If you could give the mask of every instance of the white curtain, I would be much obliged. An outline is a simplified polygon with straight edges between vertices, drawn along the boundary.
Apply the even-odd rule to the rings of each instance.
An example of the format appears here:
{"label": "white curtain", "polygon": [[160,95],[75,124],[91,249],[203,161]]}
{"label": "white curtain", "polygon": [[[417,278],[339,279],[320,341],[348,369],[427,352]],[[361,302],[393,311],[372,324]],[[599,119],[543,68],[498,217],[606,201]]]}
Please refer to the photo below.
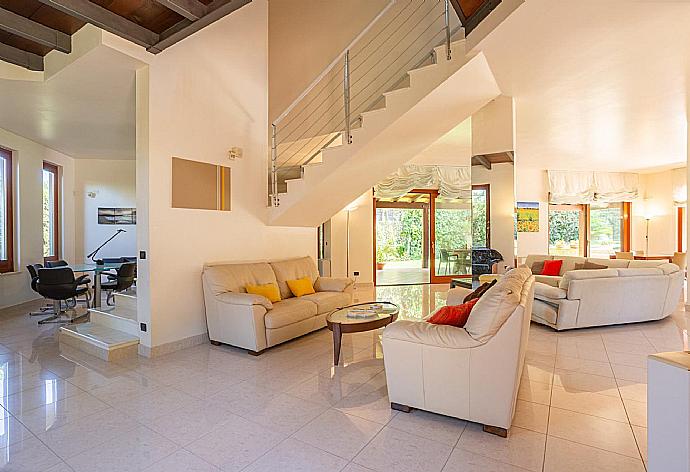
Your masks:
{"label": "white curtain", "polygon": [[556,171],[548,170],[550,193],[550,203],[557,204],[587,204],[597,202],[624,202],[631,201],[637,198],[639,194],[639,174],[629,173],[579,171]]}
{"label": "white curtain", "polygon": [[413,189],[438,189],[441,196],[456,199],[471,199],[471,172],[469,166],[456,167],[448,166],[421,166],[408,163],[375,186],[374,193],[375,198],[393,199],[405,195]]}
{"label": "white curtain", "polygon": [[639,194],[639,175],[632,173],[594,172],[595,194],[595,200],[601,202],[628,202],[637,199]]}
{"label": "white curtain", "polygon": [[672,172],[673,198],[675,206],[685,206],[687,203],[687,168],[682,168],[678,169],[674,169]]}
{"label": "white curtain", "polygon": [[590,203],[594,201],[594,174],[590,172],[564,171],[555,171],[549,170],[548,175],[550,191],[550,203],[557,204],[579,204]]}

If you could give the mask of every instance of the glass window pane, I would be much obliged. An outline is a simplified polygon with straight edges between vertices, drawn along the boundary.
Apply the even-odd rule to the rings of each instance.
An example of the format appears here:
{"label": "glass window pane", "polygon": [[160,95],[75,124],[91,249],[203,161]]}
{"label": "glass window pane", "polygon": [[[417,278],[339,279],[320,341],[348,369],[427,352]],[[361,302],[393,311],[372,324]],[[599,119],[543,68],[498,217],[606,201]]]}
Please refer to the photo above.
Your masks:
{"label": "glass window pane", "polygon": [[578,205],[569,206],[565,205],[550,206],[549,211],[549,255],[574,256],[580,256],[584,255],[584,212],[582,207]]}
{"label": "glass window pane", "polygon": [[472,210],[469,203],[465,200],[437,197],[436,201],[435,222],[435,271],[437,276],[462,275],[471,275],[471,258],[472,236],[470,230],[472,219]]}
{"label": "glass window pane", "polygon": [[6,204],[7,200],[6,163],[7,165],[6,159],[0,156],[0,260],[7,260],[7,236],[6,232],[7,228],[7,211]]}
{"label": "glass window pane", "polygon": [[623,234],[623,203],[611,203],[609,204],[592,204],[590,208],[590,249],[589,253],[590,257],[594,257],[607,258],[616,252],[621,251]]}
{"label": "glass window pane", "polygon": [[55,207],[55,173],[43,169],[43,253],[44,257],[56,255],[55,246]]}
{"label": "glass window pane", "polygon": [[484,248],[488,247],[487,222],[487,191],[484,187],[483,189],[472,189],[472,247],[477,248]]}
{"label": "glass window pane", "polygon": [[377,285],[390,285],[424,283],[429,283],[428,258],[424,247],[425,241],[425,226],[424,222],[425,212],[422,208],[384,208],[376,208],[376,241]]}

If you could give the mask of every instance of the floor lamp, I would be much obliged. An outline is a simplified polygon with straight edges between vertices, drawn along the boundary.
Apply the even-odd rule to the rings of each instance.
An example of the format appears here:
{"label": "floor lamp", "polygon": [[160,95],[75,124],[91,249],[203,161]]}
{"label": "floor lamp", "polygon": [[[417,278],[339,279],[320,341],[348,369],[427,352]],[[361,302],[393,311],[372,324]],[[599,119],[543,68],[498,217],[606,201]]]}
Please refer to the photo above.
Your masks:
{"label": "floor lamp", "polygon": [[645,237],[646,243],[646,247],[645,256],[649,256],[649,224],[651,219],[650,215],[645,218],[646,222],[646,233]]}

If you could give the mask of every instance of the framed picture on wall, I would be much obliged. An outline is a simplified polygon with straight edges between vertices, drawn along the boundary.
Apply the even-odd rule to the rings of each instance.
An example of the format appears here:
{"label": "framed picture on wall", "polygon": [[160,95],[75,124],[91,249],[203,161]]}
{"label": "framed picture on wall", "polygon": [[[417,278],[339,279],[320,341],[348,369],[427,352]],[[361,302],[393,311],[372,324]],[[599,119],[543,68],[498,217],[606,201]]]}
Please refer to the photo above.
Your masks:
{"label": "framed picture on wall", "polygon": [[98,224],[109,225],[136,225],[136,208],[102,208],[98,207]]}
{"label": "framed picture on wall", "polygon": [[517,202],[516,206],[517,224],[517,232],[539,232],[539,202]]}

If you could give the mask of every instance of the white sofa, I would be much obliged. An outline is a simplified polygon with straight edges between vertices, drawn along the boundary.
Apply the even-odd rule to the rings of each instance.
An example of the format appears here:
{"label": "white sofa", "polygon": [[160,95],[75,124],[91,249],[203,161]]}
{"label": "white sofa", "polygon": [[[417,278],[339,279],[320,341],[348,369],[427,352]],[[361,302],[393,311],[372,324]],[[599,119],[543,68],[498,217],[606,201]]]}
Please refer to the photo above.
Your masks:
{"label": "white sofa", "polygon": [[[532,312],[532,320],[559,330],[659,320],[672,314],[679,302],[683,286],[683,272],[674,264],[663,261],[643,261],[612,259],[601,259],[529,255],[525,263],[530,268],[532,262],[545,259],[565,259],[560,277],[536,276],[535,299]],[[607,269],[575,270],[575,264],[586,261],[609,267]]]}
{"label": "white sofa", "polygon": [[[399,320],[386,327],[383,334],[383,349],[388,391],[392,408],[407,412],[413,407],[483,424],[484,430],[505,437],[511,425],[527,346],[534,287],[534,278],[528,269],[520,268],[509,272],[485,293],[473,309],[465,328],[431,324],[426,322]],[[470,290],[456,287],[449,292],[447,305],[458,305]]]}
{"label": "white sofa", "polygon": [[[314,261],[309,257],[278,261],[245,263],[209,263],[204,266],[202,278],[207,322],[210,340],[215,344],[223,343],[248,350],[252,354],[257,354],[268,348],[324,327],[326,315],[333,310],[351,304],[353,279],[320,277]],[[250,284],[261,285],[269,283],[277,284],[281,293],[281,301],[272,303],[265,297],[246,293],[245,287]],[[287,281],[309,276],[317,293],[299,297],[294,297],[287,285]]]}

